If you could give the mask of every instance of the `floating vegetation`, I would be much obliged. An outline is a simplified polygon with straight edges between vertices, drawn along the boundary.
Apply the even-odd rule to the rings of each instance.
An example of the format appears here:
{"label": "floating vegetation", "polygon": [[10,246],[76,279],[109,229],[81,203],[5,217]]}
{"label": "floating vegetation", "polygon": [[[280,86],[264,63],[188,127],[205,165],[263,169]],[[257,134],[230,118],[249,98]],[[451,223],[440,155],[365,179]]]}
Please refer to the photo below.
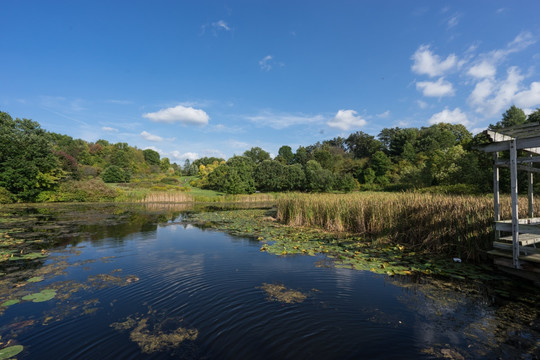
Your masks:
{"label": "floating vegetation", "polygon": [[272,211],[257,209],[211,212],[202,212],[190,215],[189,220],[201,227],[210,227],[226,231],[234,235],[249,237],[256,239],[262,243],[260,251],[282,256],[289,255],[308,255],[312,256],[323,255],[332,260],[331,264],[336,267],[367,271],[390,276],[400,275],[404,276],[418,274],[443,276],[457,280],[469,279],[475,281],[481,281],[500,280],[500,276],[490,264],[477,265],[466,263],[454,263],[451,259],[441,256],[435,256],[428,252],[420,252],[400,244],[389,244],[382,242],[372,241],[353,234],[325,232],[318,229],[281,225],[270,215],[276,215]]}
{"label": "floating vegetation", "polygon": [[23,351],[24,347],[21,345],[12,345],[14,346],[9,346],[0,350],[0,360],[7,359],[9,359],[17,355],[21,352]]}
{"label": "floating vegetation", "polygon": [[267,300],[272,301],[276,301],[289,304],[296,303],[300,303],[304,301],[308,296],[297,290],[290,289],[286,288],[283,284],[273,284],[263,283],[260,288],[266,292],[267,296]]}
{"label": "floating vegetation", "polygon": [[22,300],[31,301],[36,303],[39,302],[43,302],[48,301],[52,299],[56,296],[56,291],[51,289],[45,289],[38,293],[31,294],[26,296],[22,297]]}
{"label": "floating vegetation", "polygon": [[32,277],[27,280],[26,281],[30,283],[40,282],[44,280],[43,276],[36,276]]}
{"label": "floating vegetation", "polygon": [[20,300],[18,299],[11,299],[13,300],[8,300],[1,304],[1,306],[6,307],[8,307],[15,304],[20,303]]}
{"label": "floating vegetation", "polygon": [[[130,339],[134,342],[141,348],[142,352],[147,354],[159,351],[162,351],[176,347],[186,340],[192,341],[196,340],[198,333],[198,329],[188,329],[178,326],[182,321],[181,319],[167,319],[153,326],[148,325],[151,320],[149,317],[129,317],[124,321],[111,324],[110,326],[116,330],[121,331],[130,330]],[[149,311],[148,315],[153,315],[155,312]]]}

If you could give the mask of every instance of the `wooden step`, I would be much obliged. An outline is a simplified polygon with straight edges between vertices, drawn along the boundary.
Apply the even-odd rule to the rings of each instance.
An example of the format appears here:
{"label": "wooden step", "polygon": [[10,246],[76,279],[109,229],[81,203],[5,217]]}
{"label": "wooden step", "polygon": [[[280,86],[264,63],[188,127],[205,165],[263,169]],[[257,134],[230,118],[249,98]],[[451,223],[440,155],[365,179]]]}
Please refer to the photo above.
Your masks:
{"label": "wooden step", "polygon": [[[540,243],[540,237],[539,235],[531,234],[521,234],[520,233],[519,238],[520,245],[524,246],[531,245],[538,243]],[[499,238],[499,241],[512,243],[513,239],[512,236],[505,236]]]}
{"label": "wooden step", "polygon": [[[509,251],[510,253],[513,251],[513,247],[512,243],[504,242],[495,242],[497,241],[493,242],[493,246],[495,249],[499,249]],[[536,248],[528,246],[520,246],[519,249],[520,249],[520,253],[529,254],[540,254],[540,248]]]}
{"label": "wooden step", "polygon": [[[487,252],[489,254],[493,256],[498,257],[512,258],[512,253],[507,251],[499,250],[492,250]],[[540,254],[534,254],[530,255],[520,255],[519,258],[520,260],[532,262],[536,263],[540,263]]]}

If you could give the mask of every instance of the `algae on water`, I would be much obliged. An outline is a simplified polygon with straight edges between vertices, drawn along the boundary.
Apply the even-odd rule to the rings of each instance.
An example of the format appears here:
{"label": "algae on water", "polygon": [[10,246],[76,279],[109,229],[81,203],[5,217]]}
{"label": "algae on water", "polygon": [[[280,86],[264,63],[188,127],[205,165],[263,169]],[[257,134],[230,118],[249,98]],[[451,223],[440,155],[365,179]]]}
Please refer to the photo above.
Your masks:
{"label": "algae on water", "polygon": [[300,303],[304,301],[308,296],[297,290],[288,289],[282,284],[273,284],[263,283],[260,288],[266,292],[267,296],[267,300],[272,301],[276,301],[290,304],[293,303]]}
{"label": "algae on water", "polygon": [[[130,332],[130,339],[140,347],[143,353],[149,354],[158,351],[162,351],[176,347],[186,340],[192,341],[196,340],[198,333],[198,329],[187,329],[177,325],[183,320],[168,319],[152,327],[149,324],[150,318],[138,317],[128,317],[125,321],[114,323],[109,326],[119,331],[132,329]],[[169,327],[171,321],[175,323],[173,331],[164,331],[165,326]]]}

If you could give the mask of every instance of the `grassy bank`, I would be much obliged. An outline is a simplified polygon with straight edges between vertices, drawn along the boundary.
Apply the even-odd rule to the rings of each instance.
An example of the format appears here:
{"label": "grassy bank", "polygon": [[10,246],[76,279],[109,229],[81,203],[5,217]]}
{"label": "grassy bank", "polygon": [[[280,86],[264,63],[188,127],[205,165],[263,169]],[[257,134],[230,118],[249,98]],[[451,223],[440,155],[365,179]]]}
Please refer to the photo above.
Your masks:
{"label": "grassy bank", "polygon": [[[277,202],[277,217],[279,221],[288,225],[314,227],[329,231],[346,232],[359,234],[368,239],[398,243],[417,250],[426,251],[435,254],[447,254],[469,260],[475,260],[482,256],[483,252],[491,247],[493,236],[492,226],[493,220],[493,201],[491,196],[456,196],[432,194],[402,193],[358,193],[354,194],[291,194],[281,197]],[[510,218],[510,198],[504,195],[501,199],[502,218]],[[521,199],[520,208],[523,212],[520,216],[526,216],[526,199]]]}

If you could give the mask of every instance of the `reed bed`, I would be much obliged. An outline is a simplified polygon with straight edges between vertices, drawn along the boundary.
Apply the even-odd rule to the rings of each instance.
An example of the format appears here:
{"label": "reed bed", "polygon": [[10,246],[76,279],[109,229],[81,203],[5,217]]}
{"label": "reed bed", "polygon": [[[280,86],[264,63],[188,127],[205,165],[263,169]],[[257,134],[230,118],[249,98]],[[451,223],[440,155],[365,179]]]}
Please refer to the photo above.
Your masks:
{"label": "reed bed", "polygon": [[139,200],[140,202],[151,203],[184,203],[193,202],[195,198],[191,195],[183,192],[150,192],[145,194],[143,198]]}
{"label": "reed bed", "polygon": [[[280,221],[289,225],[315,227],[328,231],[346,232],[359,234],[368,239],[397,243],[430,253],[451,255],[470,260],[476,260],[483,256],[486,250],[491,249],[493,238],[493,198],[489,196],[458,196],[434,194],[404,193],[356,193],[352,194],[291,194],[281,197],[277,202],[277,216]],[[502,196],[501,201],[501,218],[510,218],[510,196]],[[520,198],[520,217],[525,217],[527,210],[527,199]],[[536,213],[540,210],[540,206],[536,205]]]}

